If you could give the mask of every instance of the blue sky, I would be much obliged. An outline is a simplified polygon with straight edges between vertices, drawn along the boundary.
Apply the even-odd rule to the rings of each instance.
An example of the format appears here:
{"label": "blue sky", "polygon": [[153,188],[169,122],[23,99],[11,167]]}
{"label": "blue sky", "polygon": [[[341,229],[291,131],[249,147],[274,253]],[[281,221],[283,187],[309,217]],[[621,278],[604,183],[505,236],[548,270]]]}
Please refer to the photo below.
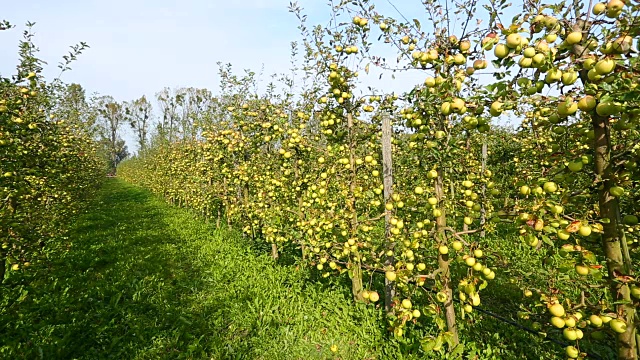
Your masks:
{"label": "blue sky", "polygon": [[[16,49],[27,21],[35,22],[35,41],[41,50],[41,57],[50,63],[46,74],[54,77],[57,73],[56,64],[71,45],[83,40],[91,46],[73,66],[73,71],[64,75],[63,81],[80,83],[90,91],[112,95],[118,100],[129,100],[145,94],[149,96],[165,87],[191,86],[213,88],[217,86],[217,61],[230,62],[239,70],[249,68],[258,71],[263,63],[266,73],[285,71],[288,67],[289,42],[298,38],[297,19],[287,11],[288,0],[205,1],[201,0],[110,0],[64,0],[60,1],[36,0],[23,2],[17,1],[4,5],[2,16],[19,27],[9,32],[0,33],[0,46],[4,49]],[[0,59],[0,72],[5,73],[12,70],[17,60],[16,51],[3,51],[4,55]]]}
{"label": "blue sky", "polygon": [[[81,41],[87,42],[91,46],[72,66],[73,70],[63,75],[63,81],[80,83],[90,93],[112,95],[117,101],[129,101],[144,95],[151,98],[164,87],[189,87],[208,88],[216,93],[218,87],[217,62],[232,63],[237,73],[246,68],[257,72],[264,66],[263,80],[268,82],[270,74],[288,72],[289,67],[290,41],[300,40],[297,18],[288,11],[289,0],[109,0],[29,0],[4,3],[1,17],[18,26],[14,30],[0,32],[0,48],[4,49],[0,61],[0,73],[7,75],[13,72],[17,59],[17,47],[27,21],[35,22],[35,42],[41,50],[40,57],[49,63],[44,73],[49,79],[58,75],[57,65],[70,46]],[[399,75],[395,81],[388,76],[378,82],[376,73],[369,76],[370,84],[390,90],[410,89],[412,85],[423,81],[425,75],[414,72]],[[330,9],[325,0],[298,0],[309,17],[309,25],[326,24],[330,17]],[[405,15],[424,16],[419,0],[392,1]],[[378,1],[382,13],[394,16],[399,15],[384,1]],[[130,134],[124,137],[132,145]]]}
{"label": "blue sky", "polygon": [[[0,32],[0,46],[4,53],[0,57],[0,74],[13,74],[17,60],[17,48],[27,21],[36,22],[34,43],[40,48],[40,57],[48,62],[44,74],[51,79],[58,75],[57,65],[70,46],[81,41],[87,42],[91,48],[85,51],[72,66],[72,71],[64,74],[63,81],[80,83],[87,91],[114,96],[117,101],[129,101],[144,95],[150,98],[164,87],[197,87],[218,90],[217,61],[232,63],[236,71],[248,68],[257,72],[264,66],[264,81],[274,72],[286,72],[289,67],[290,42],[299,38],[297,18],[288,12],[289,0],[241,0],[237,1],[201,0],[32,0],[28,1],[13,1],[3,4],[2,19],[8,20],[17,27],[9,31]],[[316,14],[325,19],[329,9],[322,0],[304,0],[300,2],[312,19]]]}

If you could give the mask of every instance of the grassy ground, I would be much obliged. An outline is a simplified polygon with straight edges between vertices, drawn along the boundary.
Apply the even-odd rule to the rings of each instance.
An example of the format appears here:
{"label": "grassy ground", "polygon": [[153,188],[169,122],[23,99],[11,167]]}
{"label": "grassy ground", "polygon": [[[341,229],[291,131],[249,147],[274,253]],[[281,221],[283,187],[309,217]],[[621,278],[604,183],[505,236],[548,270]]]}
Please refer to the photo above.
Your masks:
{"label": "grassy ground", "polygon": [[[454,359],[441,353],[421,354],[418,333],[401,344],[388,334],[382,312],[370,305],[355,304],[350,297],[346,279],[319,280],[307,270],[291,265],[274,264],[266,249],[258,249],[234,231],[219,229],[185,210],[173,207],[144,190],[111,178],[75,224],[68,238],[47,249],[47,259],[36,262],[29,268],[11,272],[0,287],[0,358],[23,359],[421,359]],[[459,323],[461,339],[466,345],[467,359],[553,359],[563,352],[563,348],[537,335],[531,335],[486,315],[475,314],[476,321]],[[522,289],[507,280],[511,277],[509,267],[498,266],[496,279],[484,293],[482,307],[519,322],[516,314],[523,299]],[[498,254],[510,254],[519,273],[530,274],[533,287],[542,257],[519,248],[524,245],[504,239],[490,244]],[[593,349],[604,359],[614,358],[611,348],[593,344]],[[549,336],[561,339],[560,331],[553,331]]]}
{"label": "grassy ground", "polygon": [[[145,191],[116,180],[109,180],[88,213],[82,216],[74,226],[66,245],[50,252],[50,259],[10,275],[0,291],[0,357],[18,359],[324,359],[332,358],[359,359],[394,357],[394,345],[386,341],[380,312],[369,306],[355,306],[345,294],[309,280],[306,273],[290,266],[275,266],[268,256],[258,256],[237,233],[216,229],[184,210],[173,208]],[[332,345],[338,346],[335,354],[329,349]]]}

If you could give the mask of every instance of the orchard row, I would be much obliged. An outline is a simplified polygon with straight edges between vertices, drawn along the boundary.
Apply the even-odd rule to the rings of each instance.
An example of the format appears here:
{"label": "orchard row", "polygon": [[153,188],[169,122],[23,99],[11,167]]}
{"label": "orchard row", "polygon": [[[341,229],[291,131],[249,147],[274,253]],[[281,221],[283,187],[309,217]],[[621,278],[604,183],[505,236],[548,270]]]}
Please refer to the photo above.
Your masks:
{"label": "orchard row", "polygon": [[[527,317],[540,320],[530,325],[559,333],[572,344],[564,349],[569,359],[587,356],[580,344],[602,342],[614,349],[620,359],[637,359],[636,328],[640,289],[633,270],[638,266],[639,143],[640,107],[637,15],[638,5],[613,0],[605,4],[546,7],[536,1],[520,4],[523,10],[506,25],[499,23],[509,5],[493,3],[480,11],[473,2],[457,4],[467,11],[439,16],[444,10],[438,2],[424,2],[429,26],[384,17],[373,5],[356,2],[333,7],[331,26],[308,28],[301,9],[293,4],[290,10],[302,20],[300,28],[305,39],[305,88],[299,93],[252,95],[235,79],[228,78],[218,118],[204,117],[193,120],[196,135],[150,147],[142,156],[122,164],[119,171],[122,177],[151,189],[178,204],[241,227],[246,234],[271,244],[274,259],[283,251],[297,251],[300,259],[324,276],[349,274],[354,300],[376,304],[384,300],[390,328],[399,339],[411,329],[425,329],[424,350],[442,352],[459,351],[458,324],[462,318],[472,317],[484,291],[500,273],[492,263],[501,258],[527,254],[495,254],[490,247],[506,233],[516,236],[534,252],[547,251],[551,256],[534,280],[520,282],[528,299],[522,305]],[[385,70],[424,72],[424,80],[400,95],[377,91],[367,96],[358,84],[372,66]],[[388,43],[397,53],[397,64],[387,63],[379,48]],[[507,118],[520,124],[515,131],[500,129],[494,122]],[[450,25],[453,18],[465,25],[455,32]],[[473,22],[473,18],[489,19],[487,24]]]}
{"label": "orchard row", "polygon": [[[60,240],[64,233],[64,229],[72,217],[77,214],[84,200],[97,188],[106,168],[97,155],[97,144],[81,123],[72,121],[59,102],[65,89],[59,82],[47,83],[41,74],[41,61],[37,58],[35,45],[31,41],[31,33],[27,31],[20,47],[20,62],[15,76],[0,79],[0,241],[2,245],[0,252],[0,281],[4,281],[6,268],[14,273],[30,266],[32,262],[48,250],[47,246],[51,241]],[[76,55],[83,51],[81,46],[74,50]],[[3,23],[2,29],[9,29],[8,24]]]}

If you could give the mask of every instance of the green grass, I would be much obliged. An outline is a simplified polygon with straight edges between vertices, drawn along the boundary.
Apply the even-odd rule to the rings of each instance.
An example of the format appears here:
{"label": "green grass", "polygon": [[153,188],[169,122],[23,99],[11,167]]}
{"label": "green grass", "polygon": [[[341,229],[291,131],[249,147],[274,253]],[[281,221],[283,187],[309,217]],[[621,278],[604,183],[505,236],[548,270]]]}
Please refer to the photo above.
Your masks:
{"label": "green grass", "polygon": [[[441,353],[423,354],[418,341],[428,328],[413,329],[402,344],[386,331],[383,311],[371,305],[357,304],[352,301],[345,278],[320,279],[313,271],[290,262],[276,264],[261,245],[243,237],[235,230],[219,229],[186,210],[174,207],[146,191],[116,179],[110,179],[84,214],[78,218],[67,238],[57,241],[43,253],[47,256],[28,268],[10,272],[0,288],[0,358],[23,359],[372,359],[450,359]],[[460,337],[466,348],[465,359],[553,359],[564,350],[539,336],[529,334],[488,316],[476,313],[472,322],[460,321]],[[514,239],[493,239],[486,254],[496,262],[497,278],[483,294],[483,307],[528,326],[530,321],[518,319],[516,314],[523,299],[522,289],[508,280],[517,273],[526,275],[530,286],[539,286],[540,263],[547,255],[526,249]],[[594,344],[585,348],[607,359],[614,358],[611,347]],[[498,254],[508,254],[509,264],[499,264]],[[553,331],[548,335],[560,339],[560,331]],[[335,353],[329,349],[333,344],[339,348]]]}
{"label": "green grass", "polygon": [[[217,229],[184,210],[171,207],[145,191],[117,180],[109,180],[88,211],[74,224],[68,240],[48,252],[49,260],[40,261],[27,269],[12,273],[0,288],[0,357],[18,359],[355,359],[396,358],[396,344],[387,341],[381,312],[371,306],[355,305],[345,292],[313,281],[308,273],[293,266],[278,266],[267,256],[260,255],[236,232]],[[339,346],[336,354],[329,351],[333,344]]]}

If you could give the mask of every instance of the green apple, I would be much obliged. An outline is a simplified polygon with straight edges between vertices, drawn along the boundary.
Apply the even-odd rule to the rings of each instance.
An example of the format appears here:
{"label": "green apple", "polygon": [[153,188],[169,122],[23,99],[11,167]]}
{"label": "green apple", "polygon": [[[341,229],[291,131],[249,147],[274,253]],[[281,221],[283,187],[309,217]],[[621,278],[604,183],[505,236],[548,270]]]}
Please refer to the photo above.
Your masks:
{"label": "green apple", "polygon": [[627,324],[623,321],[619,319],[614,319],[609,322],[610,329],[611,328],[614,332],[618,333],[622,333],[626,332],[627,328]]}
{"label": "green apple", "polygon": [[576,31],[572,31],[574,32],[569,33],[566,38],[565,41],[568,43],[566,44],[572,45],[577,44],[581,42],[583,37],[582,32]]}
{"label": "green apple", "polygon": [[497,44],[494,49],[494,54],[497,58],[502,59],[506,57],[509,53],[509,51],[510,51],[508,46],[504,44]]}
{"label": "green apple", "polygon": [[625,215],[623,219],[623,223],[630,226],[637,225],[639,222],[639,220],[637,216],[633,215]]}
{"label": "green apple", "polygon": [[412,304],[410,300],[408,299],[403,299],[402,302],[402,307],[406,309],[410,309],[412,306]]}
{"label": "green apple", "polygon": [[588,275],[590,271],[589,269],[590,268],[584,265],[578,264],[575,267],[575,269],[578,275],[584,276]]}
{"label": "green apple", "polygon": [[385,274],[385,276],[387,280],[392,282],[395,281],[397,276],[395,272],[393,271],[387,271]]}
{"label": "green apple", "polygon": [[616,197],[620,197],[624,195],[624,191],[625,192],[623,188],[618,186],[615,186],[611,187],[609,192],[610,192],[612,196]]}
{"label": "green apple", "polygon": [[572,172],[578,172],[582,170],[584,165],[582,161],[583,160],[577,160],[575,161],[571,161],[568,165],[569,170]]}
{"label": "green apple", "polygon": [[577,340],[578,336],[576,330],[572,328],[565,328],[563,331],[563,336],[566,340],[573,341]]}
{"label": "green apple", "polygon": [[616,65],[615,60],[614,60],[610,58],[606,58],[606,59],[601,60],[596,63],[594,68],[599,75],[605,75],[611,73],[615,69]]}
{"label": "green apple", "polygon": [[556,183],[554,182],[545,182],[543,186],[544,191],[548,193],[554,193],[558,191],[558,187]]}
{"label": "green apple", "polygon": [[594,314],[589,317],[589,320],[591,324],[591,325],[597,328],[602,326],[603,324],[603,322],[601,318],[597,315]]}
{"label": "green apple", "polygon": [[588,225],[581,225],[578,231],[578,232],[581,236],[585,236],[585,237],[589,236],[592,232],[592,230],[590,226]]}
{"label": "green apple", "polygon": [[578,357],[580,353],[578,349],[576,347],[572,346],[567,346],[566,349],[566,353],[569,358],[578,358]]}
{"label": "green apple", "polygon": [[563,318],[559,317],[553,316],[550,321],[553,326],[557,328],[561,328],[565,327],[565,322]]}
{"label": "green apple", "polygon": [[457,240],[452,243],[452,246],[455,251],[460,251],[463,247],[463,243]]}
{"label": "green apple", "polygon": [[549,307],[549,313],[556,317],[561,317],[565,315],[565,311],[563,306],[559,303],[556,303]]}

